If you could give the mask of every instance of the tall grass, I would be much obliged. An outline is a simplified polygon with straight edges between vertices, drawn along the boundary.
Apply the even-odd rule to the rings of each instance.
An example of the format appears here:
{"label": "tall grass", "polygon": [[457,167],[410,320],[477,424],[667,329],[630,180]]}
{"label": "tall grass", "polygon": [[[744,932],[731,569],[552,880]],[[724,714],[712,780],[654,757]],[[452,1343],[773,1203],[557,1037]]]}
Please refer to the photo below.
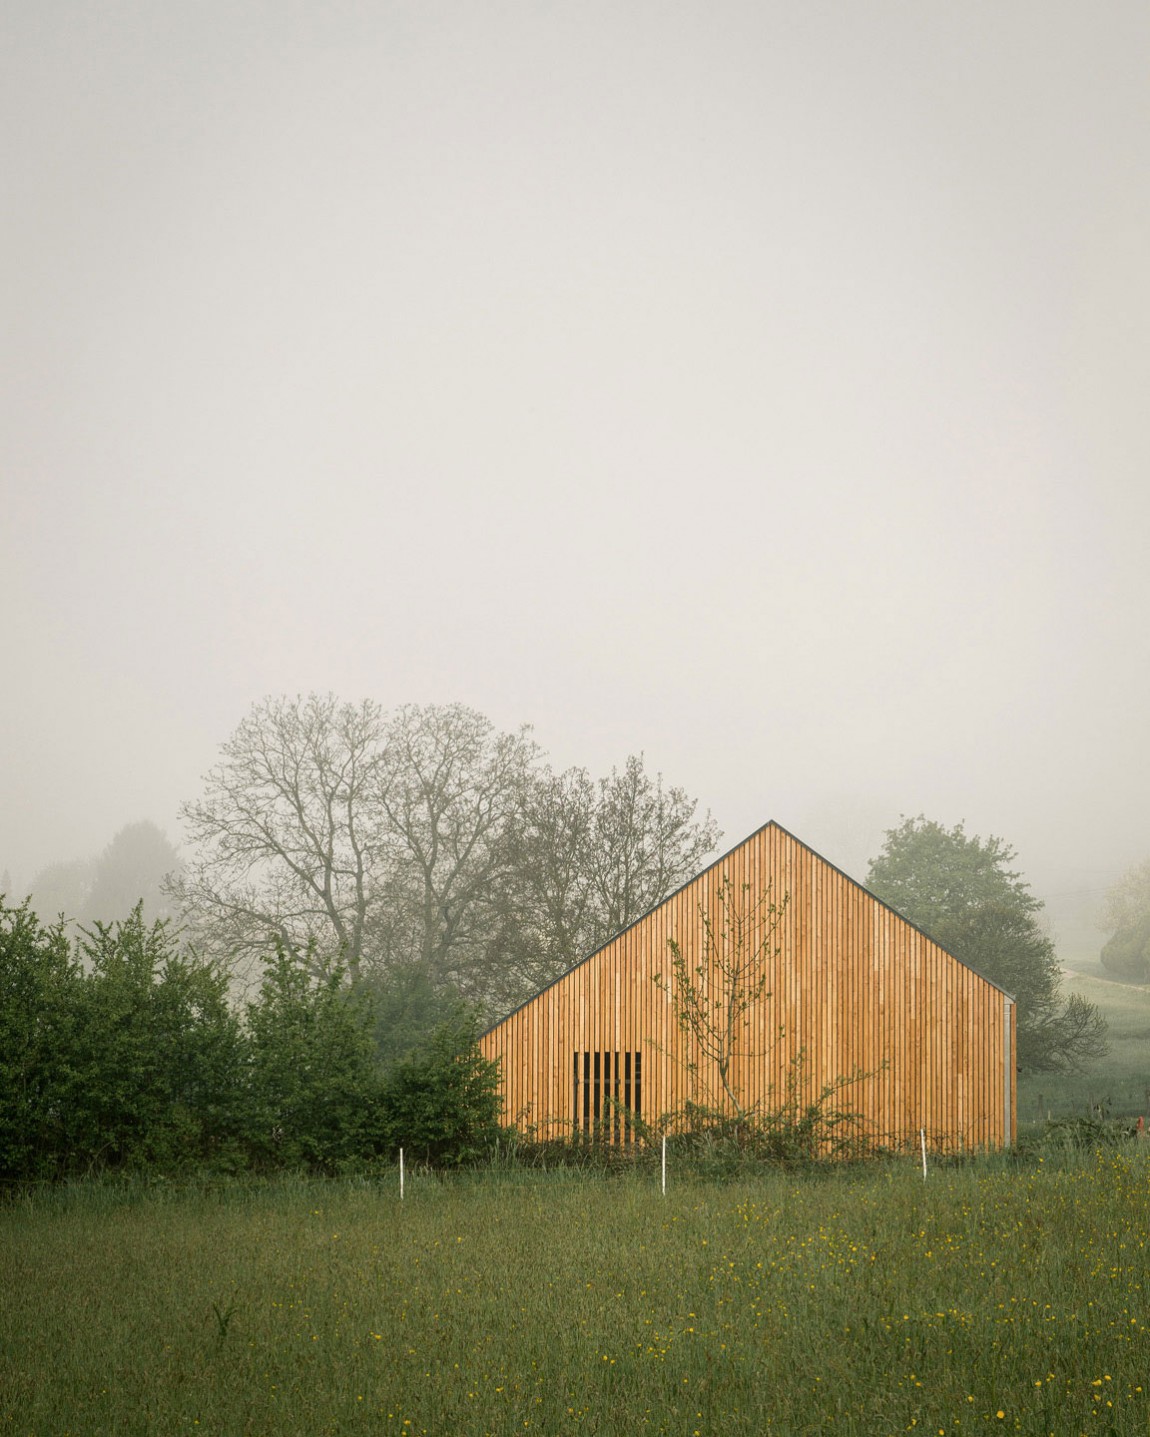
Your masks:
{"label": "tall grass", "polygon": [[1019,1164],[1000,1159],[932,1170],[926,1183],[910,1164],[720,1182],[673,1179],[665,1199],[651,1178],[561,1173],[410,1177],[402,1205],[394,1182],[53,1189],[0,1209],[0,1430],[20,1434],[257,1434],[763,1433],[997,1432],[1146,1434],[1150,1420],[1150,1341],[1147,1296],[1150,1163],[1133,1143],[1128,1151]]}

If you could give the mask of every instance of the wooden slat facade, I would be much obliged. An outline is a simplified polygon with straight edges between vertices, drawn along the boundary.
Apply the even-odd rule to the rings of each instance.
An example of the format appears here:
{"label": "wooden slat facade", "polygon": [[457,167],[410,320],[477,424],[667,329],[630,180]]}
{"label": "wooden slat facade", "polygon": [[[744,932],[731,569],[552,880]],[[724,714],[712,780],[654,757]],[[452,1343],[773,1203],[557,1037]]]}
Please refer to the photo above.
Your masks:
{"label": "wooden slat facade", "polygon": [[609,1109],[608,1096],[626,1097],[647,1122],[701,1097],[689,1071],[691,1046],[676,1022],[668,941],[675,939],[692,970],[703,954],[701,910],[717,915],[721,884],[786,901],[760,1015],[760,1038],[739,1061],[735,1085],[743,1102],[768,1107],[784,1092],[794,1059],[802,1051],[801,1094],[813,1097],[828,1083],[860,1071],[868,1075],[845,1092],[840,1104],[861,1116],[873,1140],[892,1147],[917,1146],[922,1128],[933,1150],[976,1150],[1011,1146],[1016,1130],[1014,1003],[1004,991],[971,969],[773,821],[763,827],[658,906],[485,1033],[479,1043],[484,1055],[500,1061],[504,1121],[546,1137],[568,1134]]}

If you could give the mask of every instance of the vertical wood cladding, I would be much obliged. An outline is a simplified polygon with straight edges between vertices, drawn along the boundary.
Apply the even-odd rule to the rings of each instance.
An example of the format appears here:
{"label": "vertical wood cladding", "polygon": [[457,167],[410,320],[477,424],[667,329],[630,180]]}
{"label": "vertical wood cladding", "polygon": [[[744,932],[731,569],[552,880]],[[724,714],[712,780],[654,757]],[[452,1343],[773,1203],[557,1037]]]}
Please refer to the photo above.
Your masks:
{"label": "vertical wood cladding", "polygon": [[[736,1059],[734,1085],[745,1103],[768,1106],[782,1099],[790,1074],[798,1073],[800,1098],[811,1098],[839,1078],[865,1074],[842,1095],[841,1105],[861,1115],[874,1139],[895,1147],[917,1143],[920,1127],[934,1149],[997,1148],[1010,1143],[1016,1130],[1014,1005],[1005,995],[775,823],[771,822],[481,1037],[484,1055],[500,1060],[504,1121],[549,1137],[570,1133],[581,1113],[594,1107],[594,1055],[599,1055],[601,1086],[609,1064],[641,1063],[643,1117],[649,1120],[702,1096],[688,1069],[697,1055],[676,1022],[669,945],[675,939],[691,971],[704,955],[701,911],[718,913],[720,887],[728,878],[737,897],[745,883],[752,898],[768,890],[775,904],[787,899],[758,1015],[757,1036]],[[699,1077],[715,1079],[700,1062]],[[579,1081],[587,1073],[592,1097]]]}

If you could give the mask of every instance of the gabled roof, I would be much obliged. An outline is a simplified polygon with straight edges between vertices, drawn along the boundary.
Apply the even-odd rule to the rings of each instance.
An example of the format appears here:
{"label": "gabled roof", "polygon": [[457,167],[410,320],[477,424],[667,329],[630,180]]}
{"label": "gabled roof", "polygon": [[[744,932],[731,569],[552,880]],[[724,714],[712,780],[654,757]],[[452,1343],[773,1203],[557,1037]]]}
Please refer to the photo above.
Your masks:
{"label": "gabled roof", "polygon": [[614,943],[619,937],[635,928],[706,874],[719,868],[750,842],[769,830],[774,829],[865,894],[874,902],[926,938],[959,965],[976,974],[981,980],[1013,1000],[1014,995],[945,947],[929,933],[800,839],[775,820],[768,820],[682,884],[633,921],[612,935],[604,942],[490,1025],[480,1037],[492,1031],[517,1013],[534,1003],[541,996]]}

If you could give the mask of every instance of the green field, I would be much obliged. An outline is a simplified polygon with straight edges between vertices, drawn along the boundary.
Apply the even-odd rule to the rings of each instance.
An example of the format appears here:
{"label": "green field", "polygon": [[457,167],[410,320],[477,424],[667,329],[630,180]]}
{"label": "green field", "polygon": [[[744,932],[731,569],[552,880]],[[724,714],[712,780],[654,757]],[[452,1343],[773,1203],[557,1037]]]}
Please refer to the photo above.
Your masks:
{"label": "green field", "polygon": [[1110,1053],[1080,1074],[1058,1075],[1044,1074],[1024,1075],[1019,1082],[1019,1122],[1050,1116],[1084,1114],[1101,1104],[1114,1117],[1144,1116],[1150,1124],[1150,988],[1117,983],[1109,980],[1095,959],[1074,964],[1074,973],[1064,980],[1064,992],[1079,992],[1100,1008],[1109,1025]]}
{"label": "green field", "polygon": [[261,1187],[48,1190],[0,1209],[0,1431],[16,1434],[311,1434],[805,1433],[986,1432],[1146,1434],[1150,1427],[1150,1306],[1147,1301],[1150,1161],[1142,1143],[1119,1152],[1037,1161],[990,1159],[922,1174],[909,1162],[713,1184],[672,1177],[665,1199],[655,1178],[481,1173],[448,1181],[417,1177],[400,1204],[393,1174],[376,1184],[283,1183]]}

